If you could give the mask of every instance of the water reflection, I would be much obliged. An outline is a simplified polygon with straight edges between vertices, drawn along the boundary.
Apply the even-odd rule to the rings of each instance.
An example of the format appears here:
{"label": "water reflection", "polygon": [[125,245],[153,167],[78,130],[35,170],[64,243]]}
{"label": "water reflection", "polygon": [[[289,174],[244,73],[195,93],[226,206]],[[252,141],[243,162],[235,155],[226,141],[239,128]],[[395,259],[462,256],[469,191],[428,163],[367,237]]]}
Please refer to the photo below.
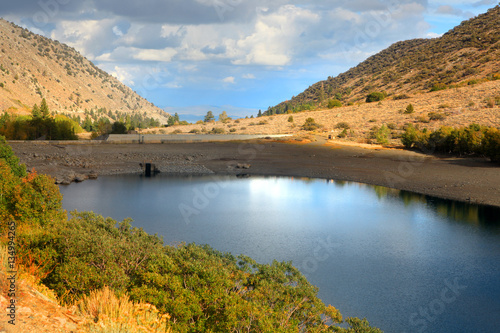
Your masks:
{"label": "water reflection", "polygon": [[500,232],[500,208],[491,206],[471,204],[467,203],[444,199],[416,193],[379,186],[372,186],[366,185],[373,188],[379,200],[385,198],[396,198],[401,200],[406,206],[417,205],[425,205],[433,210],[440,216],[471,225],[492,229],[497,232]]}

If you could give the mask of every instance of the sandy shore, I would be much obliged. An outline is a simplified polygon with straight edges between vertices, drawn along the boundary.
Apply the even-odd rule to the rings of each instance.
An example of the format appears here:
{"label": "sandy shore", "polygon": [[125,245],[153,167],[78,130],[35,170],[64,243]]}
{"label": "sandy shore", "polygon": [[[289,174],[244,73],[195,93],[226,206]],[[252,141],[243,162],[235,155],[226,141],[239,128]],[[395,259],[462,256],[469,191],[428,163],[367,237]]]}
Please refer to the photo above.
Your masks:
{"label": "sandy shore", "polygon": [[13,149],[27,167],[52,176],[60,183],[83,180],[104,175],[141,173],[140,163],[146,161],[154,162],[162,173],[184,174],[265,175],[309,177],[351,181],[383,186],[467,202],[500,206],[500,167],[483,158],[444,158],[396,149],[368,149],[361,147],[340,145],[323,141],[308,143],[293,142],[284,143],[271,140],[240,142],[149,144],[83,144],[75,145],[40,143],[10,143]]}

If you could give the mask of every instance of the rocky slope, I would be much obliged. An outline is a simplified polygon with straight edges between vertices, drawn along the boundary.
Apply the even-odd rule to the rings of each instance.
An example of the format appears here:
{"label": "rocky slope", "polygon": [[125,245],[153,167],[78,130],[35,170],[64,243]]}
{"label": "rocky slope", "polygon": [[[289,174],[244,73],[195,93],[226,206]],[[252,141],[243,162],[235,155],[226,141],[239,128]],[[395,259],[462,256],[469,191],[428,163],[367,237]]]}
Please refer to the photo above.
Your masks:
{"label": "rocky slope", "polygon": [[490,79],[500,79],[500,5],[491,9],[486,13],[464,22],[439,38],[431,39],[418,39],[398,42],[361,63],[357,66],[342,74],[314,84],[300,94],[288,101],[283,102],[270,109],[268,113],[285,113],[289,110],[296,110],[308,104],[313,107],[326,106],[329,100],[335,98],[342,100],[343,104],[351,102],[363,101],[370,92],[377,91],[383,91],[390,95],[411,94],[431,90],[436,84],[444,88],[456,85],[466,85],[475,80]]}
{"label": "rocky slope", "polygon": [[82,114],[85,109],[103,109],[128,113],[139,113],[156,119],[165,124],[169,115],[140,96],[112,76],[101,70],[74,49],[66,45],[42,36],[33,33],[0,18],[0,111],[7,110],[23,114],[28,112],[35,103],[40,104],[41,99],[46,97],[50,110],[60,113]]}

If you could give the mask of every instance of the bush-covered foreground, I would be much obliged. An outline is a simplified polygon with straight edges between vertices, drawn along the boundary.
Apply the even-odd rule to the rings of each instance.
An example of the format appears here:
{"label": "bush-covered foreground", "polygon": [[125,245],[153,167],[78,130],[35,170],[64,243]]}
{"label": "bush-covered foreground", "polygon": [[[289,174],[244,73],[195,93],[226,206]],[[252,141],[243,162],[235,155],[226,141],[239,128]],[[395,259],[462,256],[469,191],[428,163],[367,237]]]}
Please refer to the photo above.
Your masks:
{"label": "bush-covered foreground", "polygon": [[[6,242],[7,223],[15,220],[17,227],[17,261],[23,270],[31,273],[42,283],[56,292],[60,301],[67,304],[77,304],[81,312],[96,315],[95,320],[110,319],[110,314],[125,311],[136,314],[139,309],[132,304],[147,303],[154,308],[146,316],[156,315],[158,320],[148,320],[150,328],[160,323],[157,331],[190,332],[381,332],[375,328],[371,328],[366,320],[349,317],[341,328],[342,316],[333,306],[326,306],[317,296],[317,291],[291,263],[279,262],[263,265],[245,256],[235,257],[227,253],[221,253],[207,246],[189,245],[165,246],[161,238],[131,226],[129,219],[120,222],[88,212],[84,213],[73,212],[69,221],[61,206],[62,196],[51,178],[34,172],[28,173],[6,144],[4,139],[0,137],[0,218],[2,233],[2,243]],[[104,296],[111,301],[104,304],[96,301]],[[109,309],[110,304],[116,304],[116,309]]]}
{"label": "bush-covered foreground", "polygon": [[407,148],[415,147],[425,152],[434,153],[441,153],[461,155],[469,155],[474,154],[488,157],[494,162],[500,162],[500,131],[496,128],[485,127],[475,124],[471,124],[470,126],[461,128],[455,128],[444,126],[435,131],[421,130],[410,124],[406,126],[405,132],[403,133],[401,138],[403,145]]}

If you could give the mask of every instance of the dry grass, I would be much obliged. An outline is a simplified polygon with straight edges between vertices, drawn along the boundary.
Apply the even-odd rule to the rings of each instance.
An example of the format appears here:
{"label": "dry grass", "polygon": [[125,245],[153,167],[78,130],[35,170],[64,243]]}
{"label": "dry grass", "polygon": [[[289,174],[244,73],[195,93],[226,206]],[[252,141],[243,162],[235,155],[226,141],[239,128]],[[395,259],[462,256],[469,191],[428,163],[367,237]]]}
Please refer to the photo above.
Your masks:
{"label": "dry grass", "polygon": [[[343,128],[336,128],[338,123],[345,122],[350,125],[349,135],[342,141],[353,142],[366,142],[372,127],[387,124],[394,126],[392,144],[399,144],[398,134],[402,133],[402,129],[405,124],[411,123],[420,127],[434,130],[442,126],[451,126],[456,127],[467,126],[472,123],[477,123],[481,125],[500,127],[500,105],[489,107],[487,102],[500,95],[500,80],[434,92],[426,92],[414,95],[408,99],[400,100],[387,99],[379,103],[363,103],[356,105],[330,109],[293,114],[294,123],[288,122],[289,114],[276,115],[262,118],[232,120],[225,124],[219,122],[207,124],[196,124],[180,126],[175,126],[164,129],[165,133],[169,134],[174,131],[186,134],[193,130],[203,132],[204,127],[208,132],[214,127],[223,128],[227,133],[230,129],[236,129],[235,134],[290,134],[301,136],[308,134],[309,132],[301,130],[301,126],[309,116],[324,127],[316,132],[316,134],[336,136],[342,132]],[[436,121],[422,122],[423,119],[429,120],[428,113],[436,111],[445,115],[445,119]],[[405,114],[404,111],[410,102],[414,107],[415,111],[411,114]]]}
{"label": "dry grass", "polygon": [[120,297],[116,296],[113,291],[106,287],[104,289],[93,291],[76,304],[79,313],[87,319],[86,327],[88,332],[110,333],[119,332],[141,333],[166,332],[172,332],[170,325],[170,316],[167,314],[161,314],[153,305],[142,303],[136,304],[129,300],[128,296],[124,295]]}

